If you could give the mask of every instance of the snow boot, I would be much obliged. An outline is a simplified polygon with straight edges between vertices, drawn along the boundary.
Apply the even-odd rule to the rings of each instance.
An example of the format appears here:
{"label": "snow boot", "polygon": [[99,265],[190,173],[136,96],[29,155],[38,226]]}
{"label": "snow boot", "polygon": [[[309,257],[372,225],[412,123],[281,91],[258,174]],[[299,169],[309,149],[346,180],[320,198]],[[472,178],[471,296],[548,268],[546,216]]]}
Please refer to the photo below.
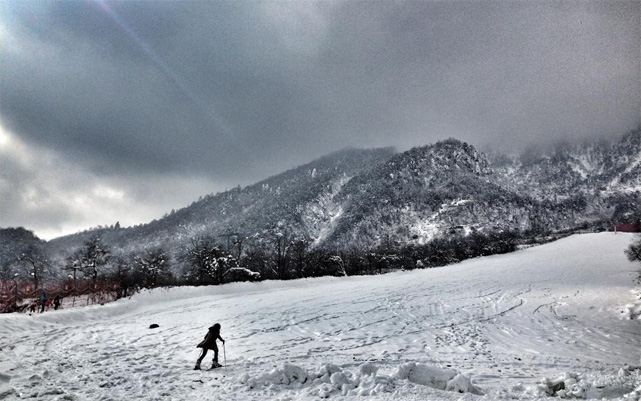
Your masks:
{"label": "snow boot", "polygon": [[198,361],[195,366],[193,370],[201,370],[200,361]]}

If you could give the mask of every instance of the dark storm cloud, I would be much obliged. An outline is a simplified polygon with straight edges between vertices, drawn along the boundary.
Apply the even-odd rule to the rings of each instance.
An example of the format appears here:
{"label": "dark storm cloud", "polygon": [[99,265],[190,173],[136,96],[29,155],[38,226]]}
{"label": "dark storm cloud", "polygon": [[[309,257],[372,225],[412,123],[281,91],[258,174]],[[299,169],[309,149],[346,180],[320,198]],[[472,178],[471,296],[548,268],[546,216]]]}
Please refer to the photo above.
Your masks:
{"label": "dark storm cloud", "polygon": [[511,151],[531,142],[543,142],[571,136],[580,137],[624,131],[639,123],[641,101],[639,93],[639,46],[640,40],[639,3],[516,3],[498,2],[424,3],[410,7],[391,5],[361,14],[358,6],[348,3],[333,31],[334,37],[327,49],[328,57],[323,58],[334,71],[331,85],[350,88],[339,108],[351,111],[350,115],[364,117],[363,131],[373,133],[385,130],[402,142],[415,145],[450,135],[481,144],[489,143]]}
{"label": "dark storm cloud", "polygon": [[[452,137],[508,151],[519,150],[528,145],[566,139],[620,134],[641,123],[640,56],[641,2],[603,2],[256,2],[252,1],[154,2],[23,2],[6,0],[0,4],[0,123],[21,141],[55,153],[66,161],[90,172],[92,179],[118,180],[118,185],[130,194],[147,177],[158,183],[162,176],[202,178],[190,196],[196,198],[206,182],[215,190],[252,182],[342,147],[397,146],[402,149]],[[3,199],[3,207],[15,201]]]}

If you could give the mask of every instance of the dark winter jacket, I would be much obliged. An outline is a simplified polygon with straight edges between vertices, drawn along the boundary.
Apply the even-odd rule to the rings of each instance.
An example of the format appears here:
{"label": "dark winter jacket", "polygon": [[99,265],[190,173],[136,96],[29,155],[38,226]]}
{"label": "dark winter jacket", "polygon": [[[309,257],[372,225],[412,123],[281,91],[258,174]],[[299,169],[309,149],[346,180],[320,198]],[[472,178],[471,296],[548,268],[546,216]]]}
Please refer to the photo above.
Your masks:
{"label": "dark winter jacket", "polygon": [[216,340],[219,339],[224,342],[224,341],[220,335],[220,331],[219,327],[211,326],[203,341],[197,345],[197,347],[206,349],[217,350]]}

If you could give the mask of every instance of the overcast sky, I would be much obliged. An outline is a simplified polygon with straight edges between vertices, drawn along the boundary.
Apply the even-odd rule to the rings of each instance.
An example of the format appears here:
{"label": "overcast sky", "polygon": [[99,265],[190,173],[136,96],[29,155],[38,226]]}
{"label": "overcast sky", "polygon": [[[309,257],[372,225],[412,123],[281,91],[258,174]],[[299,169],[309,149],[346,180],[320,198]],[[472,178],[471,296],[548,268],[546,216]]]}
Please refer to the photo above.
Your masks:
{"label": "overcast sky", "polygon": [[512,2],[508,1],[295,1],[139,1],[135,2],[0,0],[0,227],[25,226],[46,239],[100,224],[130,225],[152,220],[205,194],[252,183],[341,148],[394,146],[401,150],[451,137],[513,153],[530,145],[561,140],[619,136],[641,123],[641,1]]}

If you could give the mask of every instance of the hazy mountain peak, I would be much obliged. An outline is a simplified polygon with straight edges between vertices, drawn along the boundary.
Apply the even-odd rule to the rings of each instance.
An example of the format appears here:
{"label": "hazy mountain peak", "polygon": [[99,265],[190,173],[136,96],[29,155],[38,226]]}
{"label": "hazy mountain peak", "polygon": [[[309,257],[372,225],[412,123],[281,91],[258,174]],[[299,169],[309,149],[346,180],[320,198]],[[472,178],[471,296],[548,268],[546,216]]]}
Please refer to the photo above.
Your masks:
{"label": "hazy mountain peak", "polygon": [[406,163],[410,165],[423,165],[423,174],[433,174],[446,172],[469,173],[480,175],[490,174],[492,171],[490,164],[486,156],[478,151],[474,146],[452,138],[430,145],[414,148],[396,157],[400,159],[407,159]]}

